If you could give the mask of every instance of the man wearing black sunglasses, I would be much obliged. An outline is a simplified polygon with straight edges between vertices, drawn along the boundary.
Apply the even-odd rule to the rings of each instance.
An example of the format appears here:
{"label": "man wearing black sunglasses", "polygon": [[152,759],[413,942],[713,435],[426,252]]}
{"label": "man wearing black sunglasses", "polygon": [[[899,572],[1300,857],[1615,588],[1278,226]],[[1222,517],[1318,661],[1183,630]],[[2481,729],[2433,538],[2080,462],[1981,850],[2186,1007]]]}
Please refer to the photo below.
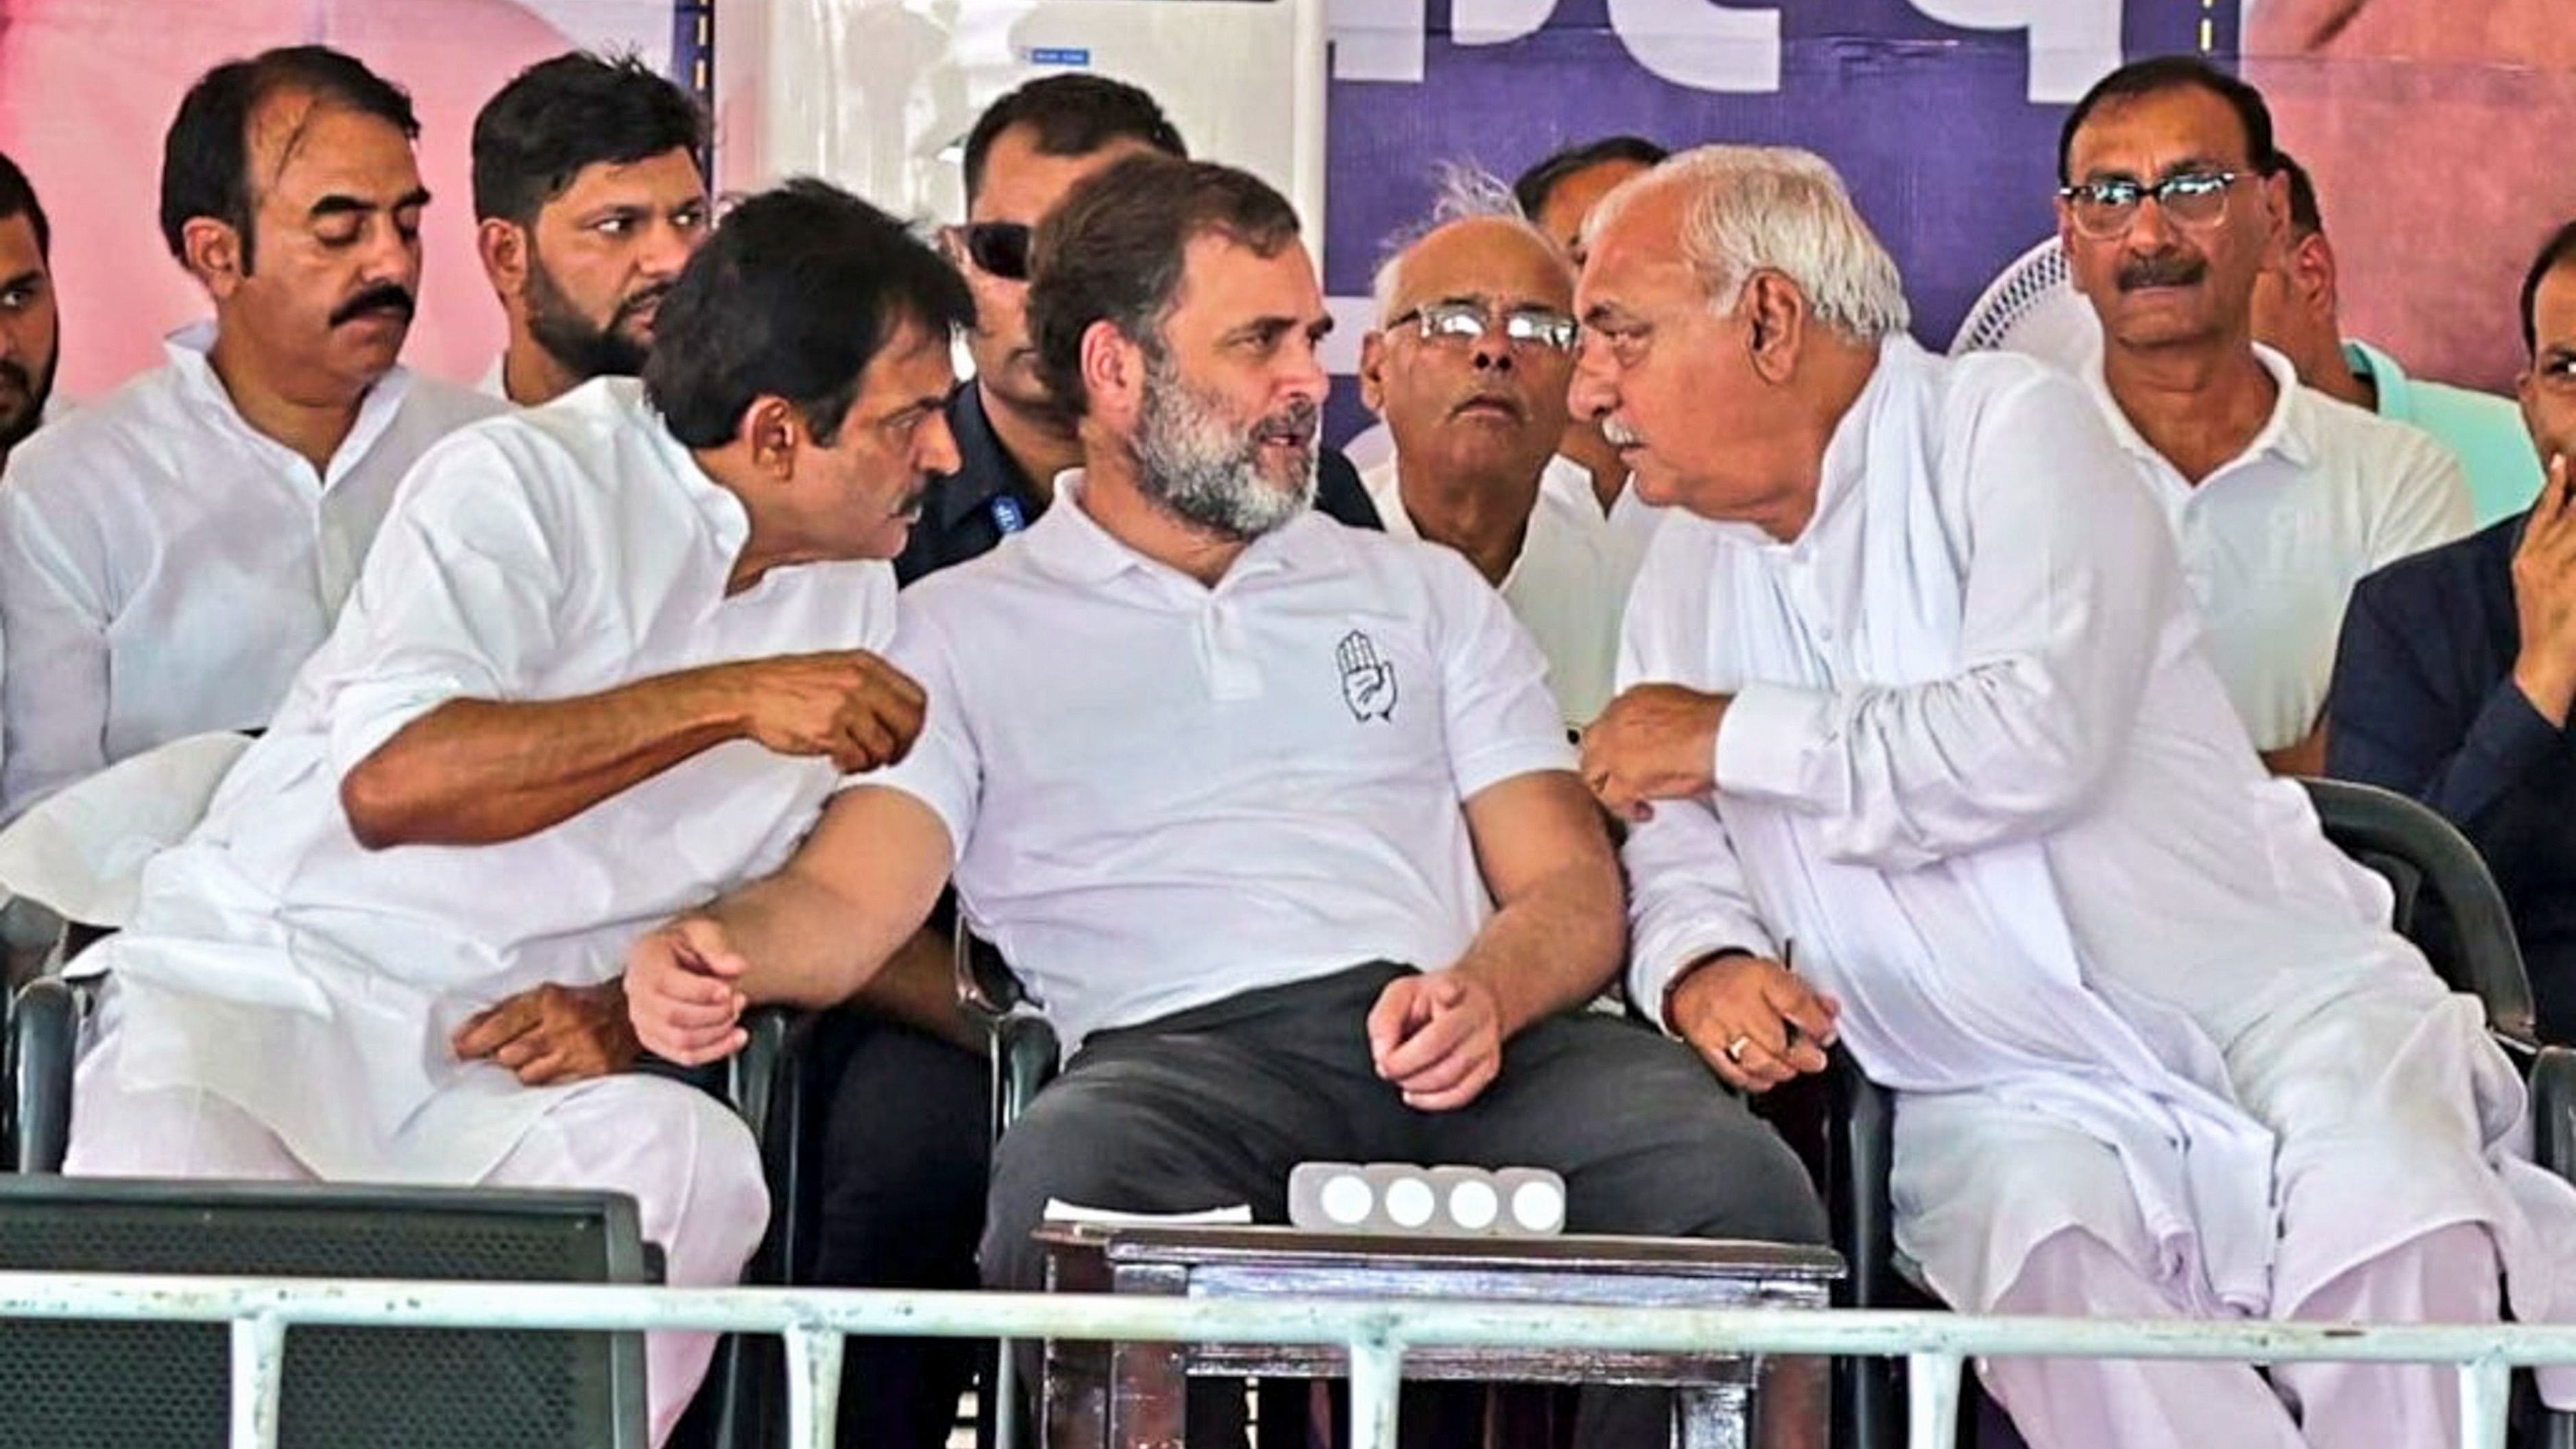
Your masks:
{"label": "man wearing black sunglasses", "polygon": [[[897,569],[903,582],[980,555],[1036,520],[1052,500],[1055,475],[1083,462],[1073,427],[1038,376],[1026,320],[1029,244],[1033,228],[1077,182],[1129,155],[1150,151],[1186,158],[1186,144],[1155,99],[1135,86],[1095,74],[1045,76],[1005,95],[984,112],[966,139],[964,163],[968,221],[946,233],[947,251],[966,276],[977,302],[979,321],[968,342],[977,375],[959,388],[948,412],[965,463],[957,474],[936,486]],[[1319,467],[1318,509],[1348,525],[1375,528],[1380,522],[1352,465],[1335,450],[1325,449]]]}
{"label": "man wearing black sunglasses", "polygon": [[2289,218],[2267,105],[2255,89],[2193,57],[2137,61],[2105,78],[2071,111],[2059,144],[2059,235],[2075,282],[2101,320],[2105,351],[2089,379],[2117,440],[2165,511],[2206,624],[2205,648],[2255,746],[2276,774],[2319,774],[2325,761],[2323,706],[2345,603],[2355,582],[2380,565],[2458,537],[2471,527],[2471,502],[2457,462],[2426,434],[2301,387],[2290,360],[2253,341],[2253,296],[2260,272],[2277,257]]}

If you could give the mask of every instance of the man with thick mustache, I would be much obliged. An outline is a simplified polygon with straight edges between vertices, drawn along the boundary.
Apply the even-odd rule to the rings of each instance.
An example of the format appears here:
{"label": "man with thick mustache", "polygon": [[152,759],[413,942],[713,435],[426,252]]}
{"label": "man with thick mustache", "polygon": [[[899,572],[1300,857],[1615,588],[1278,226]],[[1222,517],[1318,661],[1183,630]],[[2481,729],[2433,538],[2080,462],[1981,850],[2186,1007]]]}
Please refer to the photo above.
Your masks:
{"label": "man with thick mustache", "polygon": [[2457,461],[2427,435],[2302,387],[2289,360],[2253,341],[2253,295],[2261,271],[2276,258],[2287,223],[2286,183],[2277,175],[2271,120],[2260,94],[2196,58],[2169,57],[2133,63],[2100,81],[2070,112],[2059,146],[2059,235],[2075,279],[2102,322],[2104,352],[2090,381],[2121,448],[2161,506],[2180,543],[2187,580],[2207,622],[2209,656],[2264,762],[2278,773],[2320,774],[2324,758],[2323,706],[2344,606],[2355,582],[2380,565],[2467,533],[2473,506]]}
{"label": "man with thick mustache", "polygon": [[1359,377],[1365,401],[1385,418],[1395,442],[1395,456],[1364,475],[1386,530],[1454,548],[1496,588],[1547,659],[1550,687],[1569,726],[1586,724],[1610,699],[1618,629],[1634,565],[1595,499],[1589,472],[1557,451],[1567,434],[1567,396],[1578,329],[1572,315],[1573,269],[1565,253],[1524,217],[1498,181],[1459,175],[1435,212],[1435,224],[1382,265],[1375,286],[1379,326],[1364,339]]}
{"label": "man with thick mustache", "polygon": [[414,160],[416,125],[407,95],[344,53],[302,45],[215,67],[187,93],[168,132],[161,181],[161,227],[171,252],[209,294],[216,318],[171,336],[167,362],[19,448],[0,496],[0,622],[11,656],[0,698],[9,750],[0,774],[0,816],[126,756],[192,732],[265,727],[296,668],[327,635],[405,470],[437,438],[501,405],[399,368],[420,274],[419,219],[429,200]]}
{"label": "man with thick mustache", "polygon": [[476,117],[473,134],[473,183],[480,259],[509,320],[509,342],[480,389],[526,407],[546,403],[595,376],[635,376],[650,352],[656,308],[708,230],[710,205],[698,158],[709,142],[705,113],[690,95],[631,56],[614,60],[576,51],[532,65],[503,87]]}
{"label": "man with thick mustache", "polygon": [[[1031,1235],[1049,1198],[1144,1212],[1247,1204],[1262,1222],[1283,1222],[1289,1169],[1316,1157],[1545,1166],[1566,1174],[1571,1229],[1814,1241],[1823,1219],[1796,1159],[1685,1049],[1623,1020],[1573,1011],[1610,979],[1625,942],[1618,872],[1529,642],[1490,587],[1451,551],[1332,524],[1312,513],[1327,311],[1292,209],[1257,178],[1221,166],[1137,155],[1082,183],[1040,228],[1030,312],[1047,386],[1079,415],[1087,465],[1018,542],[912,586],[891,656],[937,703],[904,762],[843,792],[782,872],[675,920],[637,945],[627,969],[628,1004],[644,1043],[677,1061],[708,1061],[735,1050],[747,1001],[835,1002],[856,993],[920,924],[952,871],[965,917],[999,945],[1073,1049],[1065,1069],[998,1145],[981,1263],[989,1285],[1038,1288],[1043,1258]],[[1611,1395],[1593,1405],[1588,1443],[1664,1444],[1657,1396]],[[1241,1443],[1241,1395],[1193,1399],[1190,1443]]]}
{"label": "man with thick mustache", "polygon": [[0,470],[4,470],[11,451],[45,422],[58,359],[59,323],[50,268],[50,230],[44,210],[23,170],[4,153],[0,153]]}
{"label": "man with thick mustache", "polygon": [[[630,1193],[675,1285],[729,1283],[763,1231],[766,1202],[756,1144],[723,1103],[665,1078],[622,1072],[635,1053],[617,984],[621,954],[643,928],[783,860],[841,778],[901,756],[921,723],[923,694],[877,655],[895,624],[891,570],[929,476],[956,461],[940,408],[953,382],[947,339],[972,313],[956,274],[898,222],[844,192],[807,180],[744,200],[684,271],[663,312],[668,338],[641,380],[599,379],[557,401],[458,431],[414,469],[339,623],[187,840],[153,860],[133,925],[79,961],[109,977],[81,1060],[67,1169],[75,1173],[590,1187]],[[705,1365],[711,1335],[651,1335],[646,1382],[656,1437],[670,1431]]]}

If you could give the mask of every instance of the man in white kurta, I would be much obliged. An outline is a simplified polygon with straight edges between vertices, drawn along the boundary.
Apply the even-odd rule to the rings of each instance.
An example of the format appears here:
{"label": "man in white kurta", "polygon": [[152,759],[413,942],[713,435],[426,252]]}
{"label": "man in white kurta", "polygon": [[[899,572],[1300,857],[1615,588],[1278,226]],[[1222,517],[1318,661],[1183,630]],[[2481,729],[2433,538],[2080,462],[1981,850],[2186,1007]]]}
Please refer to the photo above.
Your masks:
{"label": "man in white kurta", "polygon": [[173,124],[161,182],[165,240],[211,301],[215,319],[172,335],[166,362],[17,448],[0,501],[0,626],[11,643],[0,703],[9,749],[0,773],[0,818],[110,763],[189,733],[266,727],[296,670],[328,634],[403,475],[433,441],[498,405],[397,366],[418,296],[420,216],[429,202],[413,153],[418,127],[406,95],[350,57],[321,47],[294,47],[216,66],[189,91]]}
{"label": "man in white kurta", "polygon": [[1565,396],[1574,339],[1571,265],[1549,238],[1515,214],[1467,215],[1436,226],[1389,259],[1378,278],[1379,327],[1364,340],[1360,377],[1365,400],[1386,418],[1396,452],[1362,475],[1386,532],[1442,544],[1464,555],[1498,590],[1547,660],[1551,690],[1568,725],[1580,728],[1608,702],[1619,619],[1636,561],[1596,499],[1588,472],[1554,451],[1566,428]]}
{"label": "man in white kurta", "polygon": [[[1634,891],[1631,996],[1752,1091],[1824,1066],[1818,1046],[1838,1039],[1896,1097],[1896,1239],[1933,1291],[1964,1309],[2093,1315],[2493,1320],[2501,1265],[2520,1317],[2565,1310],[2551,1235],[2576,1224],[2576,1193],[2513,1155],[2524,1099],[2472,1000],[2447,994],[2417,952],[2388,930],[2385,887],[2327,844],[2299,786],[2266,777],[2233,718],[2164,531],[2079,384],[2016,356],[1934,360],[1906,339],[1895,273],[1823,164],[1803,153],[1708,148],[1609,202],[1582,288],[1596,331],[1575,398],[1629,441],[1642,483],[1675,508],[1640,575],[1623,639],[1620,698],[1586,739],[1586,769],[1607,802],[1638,821],[1624,852]],[[2027,1359],[1989,1364],[1987,1377],[2034,1447],[2438,1445],[2453,1433],[2449,1370],[2318,1365],[2276,1367],[2268,1383],[2241,1366]],[[1704,266],[1749,279],[1724,313],[1680,257],[1679,232],[1716,214],[1758,250]],[[1783,256],[1784,212],[1835,231],[1850,272]]]}
{"label": "man in white kurta", "polygon": [[[764,1230],[766,1205],[756,1147],[724,1106],[694,1089],[586,1055],[587,1025],[623,1020],[613,980],[632,937],[657,920],[782,862],[841,775],[898,755],[920,722],[919,692],[871,654],[893,631],[892,556],[930,473],[955,466],[939,408],[950,385],[946,332],[969,313],[963,288],[926,247],[854,198],[772,193],[742,205],[743,245],[685,276],[669,304],[699,357],[740,350],[728,328],[781,336],[780,314],[806,310],[853,320],[774,343],[770,376],[808,378],[858,367],[846,417],[835,420],[763,381],[757,364],[704,368],[589,384],[550,406],[471,427],[432,451],[409,481],[337,630],[298,678],[274,725],[229,774],[198,831],[147,866],[135,924],[78,962],[108,975],[95,1038],[77,1069],[70,1172],[573,1186],[630,1192],[679,1285],[730,1282]],[[657,1436],[676,1419],[705,1364],[706,1336],[655,1340],[649,1381]]]}

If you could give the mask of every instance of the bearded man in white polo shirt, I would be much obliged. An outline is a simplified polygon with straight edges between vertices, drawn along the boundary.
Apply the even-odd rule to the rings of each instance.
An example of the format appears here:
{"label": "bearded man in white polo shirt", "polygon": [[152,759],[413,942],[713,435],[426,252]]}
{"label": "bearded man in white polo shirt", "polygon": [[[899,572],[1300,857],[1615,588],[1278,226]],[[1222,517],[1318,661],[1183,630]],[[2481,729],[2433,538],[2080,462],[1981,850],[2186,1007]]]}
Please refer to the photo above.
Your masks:
{"label": "bearded man in white polo shirt", "polygon": [[2287,184],[2275,173],[2271,116],[2255,89],[2192,57],[2141,60],[2106,77],[2069,113],[2059,148],[2059,234],[2073,275],[2101,320],[2105,349],[2090,382],[2114,435],[2179,540],[2185,576],[2208,624],[2207,651],[2255,745],[2277,773],[2323,773],[2323,708],[2344,610],[2354,584],[2382,565],[2466,534],[2474,514],[2459,462],[2428,435],[2302,387],[2290,360],[2253,342],[2255,288],[2287,225]]}
{"label": "bearded man in white polo shirt", "polygon": [[[1620,881],[1596,810],[1581,789],[1537,652],[1492,589],[1450,550],[1340,526],[1311,513],[1328,315],[1292,209],[1259,180],[1222,166],[1140,154],[1084,181],[1042,224],[1029,309],[1049,391],[1079,411],[1088,471],[1060,482],[1060,504],[996,551],[912,585],[894,657],[934,700],[922,738],[902,766],[844,792],[785,871],[648,936],[630,958],[628,1000],[645,1043],[681,1061],[732,1051],[745,1001],[835,1002],[855,992],[923,919],[952,868],[966,918],[1003,951],[1074,1052],[997,1150],[982,1262],[988,1284],[1040,1287],[1036,1226],[1050,1197],[1118,1210],[1177,1211],[1247,1203],[1260,1221],[1283,1222],[1289,1169],[1308,1158],[1536,1165],[1565,1173],[1571,1229],[1816,1241],[1823,1217],[1796,1159],[1687,1051],[1619,1018],[1573,1012],[1610,979],[1623,948]],[[1657,1396],[1609,1396],[1595,1422],[1594,1443],[1665,1443]],[[1241,1415],[1220,1396],[1193,1401],[1192,1443],[1222,1443]]]}
{"label": "bearded man in white polo shirt", "polygon": [[1564,253],[1523,217],[1501,182],[1454,172],[1431,227],[1386,260],[1376,281],[1379,326],[1364,339],[1360,371],[1363,399],[1387,420],[1395,455],[1363,475],[1385,530],[1455,548],[1501,594],[1546,658],[1551,689],[1571,727],[1586,724],[1610,698],[1618,625],[1634,563],[1597,503],[1588,471],[1557,453],[1568,419],[1566,398],[1577,331],[1571,312],[1574,271]]}
{"label": "bearded man in white polo shirt", "polygon": [[[79,961],[109,978],[75,1085],[69,1172],[579,1187],[630,1192],[677,1285],[729,1283],[763,1232],[766,1205],[756,1145],[716,1100],[664,1078],[614,1073],[635,1056],[617,980],[624,949],[651,923],[784,861],[839,778],[901,756],[921,723],[921,692],[873,653],[893,632],[892,568],[928,478],[957,464],[941,408],[953,383],[947,338],[973,314],[962,280],[897,221],[822,183],[802,182],[745,201],[685,271],[662,309],[666,337],[642,381],[603,378],[541,408],[464,429],[415,468],[333,636],[302,672],[271,730],[232,769],[200,829],[147,867],[135,923]],[[655,1434],[668,1433],[705,1367],[708,1336],[658,1335],[647,1344]]]}
{"label": "bearded man in white polo shirt", "polygon": [[500,405],[398,367],[420,283],[419,219],[429,199],[414,160],[416,125],[408,96],[348,55],[305,45],[215,67],[188,92],[170,129],[161,179],[161,220],[167,246],[212,298],[215,320],[171,336],[167,363],[39,434],[15,451],[0,502],[0,629],[9,641],[0,816],[120,759],[189,733],[265,727],[298,667],[326,636],[406,469],[438,438]]}
{"label": "bearded man in white polo shirt", "polygon": [[[1649,501],[1670,505],[1625,619],[1620,697],[1584,737],[1584,768],[1607,804],[1635,822],[1623,851],[1635,895],[1630,994],[1748,1091],[1823,1069],[1832,1039],[1895,1095],[1894,1236],[1933,1290],[1962,1310],[2100,1317],[2495,1322],[2502,1278],[2520,1320],[2576,1314],[2576,1191],[2526,1161],[2522,1085],[2469,997],[2451,995],[2388,921],[2386,884],[2328,844],[2301,788],[2260,769],[2210,662],[2170,541],[2081,385],[2029,359],[1995,352],[1948,362],[1913,344],[1898,272],[1825,162],[1804,151],[1712,147],[1678,157],[1603,203],[1578,298],[1588,333],[1573,400],[1623,446]],[[2444,1366],[2207,1363],[2016,1359],[1981,1366],[2033,1449],[2369,1449],[2453,1443],[2457,1376]]]}

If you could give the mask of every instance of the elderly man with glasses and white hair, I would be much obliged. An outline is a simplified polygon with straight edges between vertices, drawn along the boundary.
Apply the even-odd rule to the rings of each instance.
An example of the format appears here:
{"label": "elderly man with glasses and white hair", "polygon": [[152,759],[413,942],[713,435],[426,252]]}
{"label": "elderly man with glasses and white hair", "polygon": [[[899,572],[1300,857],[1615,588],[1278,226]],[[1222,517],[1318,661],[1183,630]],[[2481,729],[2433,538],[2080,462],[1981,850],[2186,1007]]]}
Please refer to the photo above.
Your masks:
{"label": "elderly man with glasses and white hair", "polygon": [[1387,421],[1395,455],[1362,475],[1386,531],[1444,545],[1463,555],[1496,589],[1546,657],[1551,689],[1570,726],[1588,722],[1610,698],[1618,628],[1636,558],[1597,503],[1588,470],[1557,452],[1568,422],[1567,394],[1578,328],[1572,315],[1573,269],[1564,252],[1522,214],[1508,187],[1492,176],[1452,169],[1429,221],[1391,252],[1376,276],[1377,327],[1363,341],[1360,377],[1363,399]]}
{"label": "elderly man with glasses and white hair", "polygon": [[[2263,772],[2209,663],[2170,535],[2081,384],[2016,355],[1937,360],[1909,341],[1899,274],[1827,165],[1802,151],[1710,148],[1683,155],[1614,194],[1595,221],[1577,302],[1586,333],[1573,400],[1623,447],[1649,500],[1670,505],[1625,620],[1619,697],[1585,737],[1583,771],[1607,805],[1631,820],[1632,999],[1749,1093],[1822,1069],[1835,1041],[1896,1095],[1896,1239],[1938,1293],[1963,1310],[2105,1316],[2494,1321],[2502,1279],[2525,1320],[2570,1306],[2555,1248],[2576,1225],[2576,1194],[2512,1153],[2524,1106],[2515,1071],[2387,921],[2386,889],[2327,843],[2300,787]],[[2447,1369],[2385,1365],[2242,1365],[2065,1360],[1996,1360],[1985,1376],[2034,1446],[2348,1446],[2450,1443],[2455,1387]]]}

